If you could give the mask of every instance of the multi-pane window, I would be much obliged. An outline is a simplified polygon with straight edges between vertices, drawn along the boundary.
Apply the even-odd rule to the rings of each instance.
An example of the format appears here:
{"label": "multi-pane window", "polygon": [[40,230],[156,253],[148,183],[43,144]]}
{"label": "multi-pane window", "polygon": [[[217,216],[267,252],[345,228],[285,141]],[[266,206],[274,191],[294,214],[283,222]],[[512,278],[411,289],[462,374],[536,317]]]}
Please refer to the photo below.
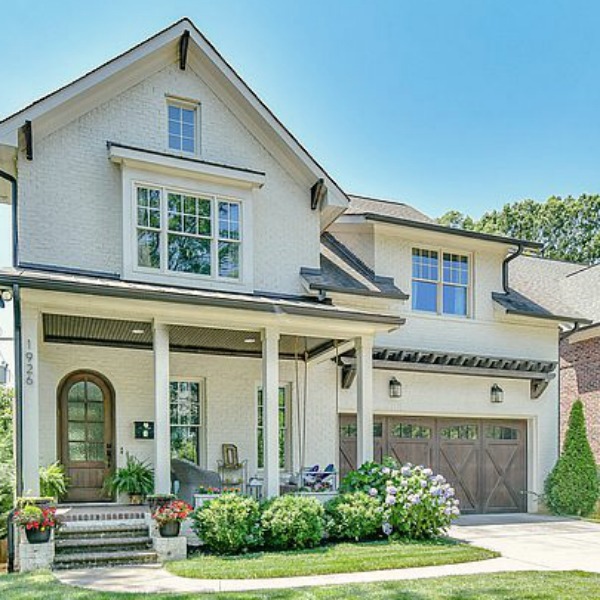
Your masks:
{"label": "multi-pane window", "polygon": [[148,186],[137,186],[136,191],[137,239],[137,266],[164,272],[179,272],[228,279],[239,279],[241,274],[241,204],[236,201]]}
{"label": "multi-pane window", "polygon": [[176,102],[168,102],[168,134],[169,148],[173,150],[194,153],[196,152],[197,124],[197,110],[194,106]]}
{"label": "multi-pane window", "polygon": [[[285,387],[280,387],[278,398],[278,430],[279,444],[279,468],[284,469],[289,468],[291,452],[289,403]],[[264,468],[264,411],[263,394],[260,388],[257,395],[257,445],[258,469]]]}
{"label": "multi-pane window", "polygon": [[201,454],[203,445],[202,441],[205,428],[200,383],[179,381],[170,383],[170,417],[171,439],[171,456],[175,458],[184,459],[200,465],[203,458]]}
{"label": "multi-pane window", "polygon": [[469,309],[469,287],[470,283],[469,256],[429,249],[413,248],[412,253],[412,306],[415,310],[452,315],[467,316]]}

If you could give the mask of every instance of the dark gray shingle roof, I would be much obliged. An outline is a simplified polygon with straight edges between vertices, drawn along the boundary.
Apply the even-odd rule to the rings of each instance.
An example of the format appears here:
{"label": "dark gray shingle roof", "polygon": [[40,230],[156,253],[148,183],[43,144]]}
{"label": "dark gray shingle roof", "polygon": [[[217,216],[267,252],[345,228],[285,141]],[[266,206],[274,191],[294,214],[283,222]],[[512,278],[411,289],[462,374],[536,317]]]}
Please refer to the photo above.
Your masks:
{"label": "dark gray shingle roof", "polygon": [[405,203],[389,200],[378,199],[369,197],[353,195],[349,194],[350,205],[344,214],[349,215],[378,214],[391,217],[427,223],[435,223],[435,221],[417,209]]}

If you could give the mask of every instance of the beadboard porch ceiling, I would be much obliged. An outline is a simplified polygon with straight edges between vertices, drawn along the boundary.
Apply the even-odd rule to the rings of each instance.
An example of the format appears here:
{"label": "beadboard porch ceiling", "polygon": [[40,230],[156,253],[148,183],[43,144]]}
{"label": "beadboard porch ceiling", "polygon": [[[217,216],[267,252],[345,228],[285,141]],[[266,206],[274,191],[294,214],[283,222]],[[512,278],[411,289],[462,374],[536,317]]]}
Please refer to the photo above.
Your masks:
{"label": "beadboard porch ceiling", "polygon": [[[153,350],[153,327],[151,321],[140,321],[51,314],[45,313],[43,317],[44,342],[117,347],[144,350]],[[259,331],[185,326],[169,326],[171,352],[183,352],[260,358],[262,354],[262,345]],[[309,359],[335,346],[335,340],[328,338],[282,335],[280,339],[279,354],[281,359]]]}

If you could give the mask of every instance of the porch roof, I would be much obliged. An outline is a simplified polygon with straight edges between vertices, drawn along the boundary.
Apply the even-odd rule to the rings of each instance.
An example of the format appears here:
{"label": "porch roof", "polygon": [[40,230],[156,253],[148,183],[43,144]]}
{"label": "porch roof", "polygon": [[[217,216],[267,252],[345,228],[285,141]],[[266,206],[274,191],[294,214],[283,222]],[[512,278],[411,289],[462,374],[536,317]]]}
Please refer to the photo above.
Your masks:
{"label": "porch roof", "polygon": [[403,324],[405,320],[398,316],[336,306],[330,301],[321,302],[314,298],[299,296],[277,296],[259,292],[249,294],[180,287],[127,281],[114,277],[96,275],[92,273],[75,273],[51,270],[47,271],[33,268],[0,268],[0,285],[19,285],[25,288],[100,296],[207,306],[281,314],[314,317],[386,325],[393,329]]}

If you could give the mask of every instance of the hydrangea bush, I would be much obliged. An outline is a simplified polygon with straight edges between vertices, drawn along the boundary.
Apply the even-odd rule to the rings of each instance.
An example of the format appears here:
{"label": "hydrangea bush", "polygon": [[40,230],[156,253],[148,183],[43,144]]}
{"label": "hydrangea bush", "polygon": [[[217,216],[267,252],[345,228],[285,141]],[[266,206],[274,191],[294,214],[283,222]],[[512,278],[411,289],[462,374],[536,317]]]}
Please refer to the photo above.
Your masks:
{"label": "hydrangea bush", "polygon": [[458,501],[455,497],[455,491],[446,481],[444,477],[423,466],[414,466],[409,463],[401,466],[387,457],[382,464],[372,462],[366,463],[357,470],[348,474],[342,483],[342,490],[346,492],[365,492],[373,498],[378,499],[383,509],[382,520],[382,530],[384,534],[417,539],[429,538],[445,533],[453,520],[460,514]]}

